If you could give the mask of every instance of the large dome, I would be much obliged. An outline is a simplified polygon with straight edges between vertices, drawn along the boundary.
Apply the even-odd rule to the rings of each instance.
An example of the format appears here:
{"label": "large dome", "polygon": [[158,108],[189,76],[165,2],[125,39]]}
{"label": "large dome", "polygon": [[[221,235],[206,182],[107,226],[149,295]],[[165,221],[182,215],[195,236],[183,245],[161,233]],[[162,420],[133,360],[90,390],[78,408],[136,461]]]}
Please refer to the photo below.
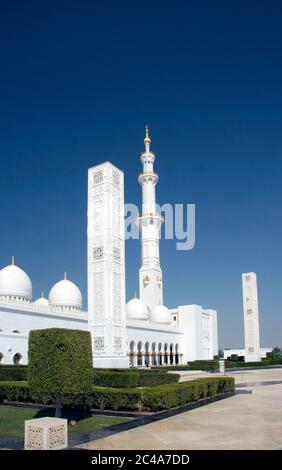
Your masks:
{"label": "large dome", "polygon": [[126,312],[127,318],[132,319],[138,319],[147,320],[149,316],[149,313],[147,308],[144,302],[137,298],[132,298],[126,305]]}
{"label": "large dome", "polygon": [[153,308],[153,309],[150,316],[150,320],[153,322],[160,323],[171,323],[171,315],[167,307],[163,305],[158,305]]}
{"label": "large dome", "polygon": [[49,302],[51,306],[60,307],[64,307],[68,309],[73,309],[82,310],[82,296],[80,291],[78,287],[72,282],[67,279],[65,274],[65,278],[54,285],[50,291],[49,296]]}
{"label": "large dome", "polygon": [[6,296],[18,298],[30,301],[32,298],[32,284],[30,279],[28,275],[20,268],[14,264],[14,260],[12,260],[12,264],[3,268],[0,272],[0,296]]}

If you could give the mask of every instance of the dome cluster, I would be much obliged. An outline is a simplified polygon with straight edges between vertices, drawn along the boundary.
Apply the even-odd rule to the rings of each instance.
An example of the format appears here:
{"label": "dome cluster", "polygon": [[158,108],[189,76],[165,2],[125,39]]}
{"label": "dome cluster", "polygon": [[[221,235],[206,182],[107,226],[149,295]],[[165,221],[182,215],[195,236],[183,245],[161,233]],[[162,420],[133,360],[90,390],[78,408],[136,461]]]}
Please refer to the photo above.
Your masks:
{"label": "dome cluster", "polygon": [[[15,265],[14,258],[12,258],[12,264],[0,270],[0,298],[11,299],[9,300],[32,302],[32,284],[30,278],[22,269]],[[82,296],[78,287],[72,282],[68,280],[65,272],[64,279],[56,283],[51,289],[49,295],[49,300],[43,296],[43,292],[41,297],[34,301],[34,305],[38,307],[47,307],[49,306],[63,310],[74,311],[80,311],[82,308]]]}
{"label": "dome cluster", "polygon": [[151,312],[143,301],[136,297],[129,301],[126,305],[126,315],[128,319],[135,320],[140,320],[144,321],[144,320],[148,321],[149,320],[154,323],[167,323],[167,324],[171,323],[171,315],[168,308],[163,305],[158,305],[154,307]]}

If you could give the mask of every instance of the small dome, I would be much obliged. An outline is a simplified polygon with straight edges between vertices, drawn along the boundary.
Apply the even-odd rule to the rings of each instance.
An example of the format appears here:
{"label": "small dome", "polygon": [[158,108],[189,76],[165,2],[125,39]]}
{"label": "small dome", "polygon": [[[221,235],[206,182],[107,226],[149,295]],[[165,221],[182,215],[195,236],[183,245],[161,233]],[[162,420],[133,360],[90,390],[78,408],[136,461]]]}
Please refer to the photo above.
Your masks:
{"label": "small dome", "polygon": [[144,302],[137,298],[132,298],[126,305],[126,312],[127,318],[132,319],[140,319],[147,320],[149,316],[149,313],[147,308]]}
{"label": "small dome", "polygon": [[65,278],[54,285],[50,291],[49,296],[49,305],[57,307],[63,307],[67,308],[81,310],[82,308],[82,296],[80,291],[78,287],[72,282],[67,279],[65,274]]}
{"label": "small dome", "polygon": [[3,268],[0,272],[0,296],[6,296],[17,297],[26,300],[32,300],[32,284],[30,279],[28,275],[20,268],[14,264],[14,259],[12,259],[12,264]]}
{"label": "small dome", "polygon": [[150,320],[153,322],[160,323],[171,323],[171,315],[167,307],[163,305],[158,305],[153,308],[153,309],[150,316]]}
{"label": "small dome", "polygon": [[49,305],[49,301],[44,296],[42,292],[42,296],[35,301],[34,304],[34,305],[42,307],[48,307]]}

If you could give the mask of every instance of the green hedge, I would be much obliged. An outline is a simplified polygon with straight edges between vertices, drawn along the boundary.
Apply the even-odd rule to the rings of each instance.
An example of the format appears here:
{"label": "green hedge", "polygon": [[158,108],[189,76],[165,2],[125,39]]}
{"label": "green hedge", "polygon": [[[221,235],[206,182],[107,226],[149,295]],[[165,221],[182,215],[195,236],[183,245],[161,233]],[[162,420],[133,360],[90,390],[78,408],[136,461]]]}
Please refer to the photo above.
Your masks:
{"label": "green hedge", "polygon": [[[62,396],[62,404],[66,406],[79,407],[89,407],[102,410],[125,410],[146,409],[152,411],[158,411],[186,404],[206,397],[210,397],[232,391],[234,391],[234,379],[229,377],[217,377],[213,378],[206,378],[180,383],[169,384],[147,388],[123,389],[106,388],[93,386],[90,394],[79,394],[66,391]],[[0,400],[5,400],[23,402],[32,402],[31,396],[27,382],[0,382]],[[47,397],[46,397],[40,403],[55,403]]]}
{"label": "green hedge", "polygon": [[30,394],[29,388],[26,381],[1,381],[0,384],[0,401],[3,401],[5,399],[10,401],[21,402],[31,402],[33,401]]}
{"label": "green hedge", "polygon": [[174,383],[178,382],[180,378],[180,374],[168,374],[167,371],[162,371],[165,373],[157,373],[160,371],[151,370],[153,371],[140,371],[138,375],[139,375],[138,385],[141,387],[149,387],[161,385],[166,384]]}
{"label": "green hedge", "polygon": [[23,365],[1,365],[0,368],[0,381],[26,381],[27,379],[27,366]]}
{"label": "green hedge", "polygon": [[28,366],[28,383],[30,388],[31,396],[37,401],[46,402],[55,400],[58,402],[68,395],[73,396],[89,395],[91,393],[93,378],[91,339],[90,332],[81,330],[57,328],[49,328],[51,329],[34,330],[30,331],[29,337]]}
{"label": "green hedge", "polygon": [[144,390],[143,397],[143,406],[153,411],[158,411],[175,407],[199,400],[199,399],[207,397],[212,397],[218,394],[226,393],[234,390],[234,379],[230,377],[217,377],[215,378],[201,379],[193,381],[183,382],[179,384],[173,384],[160,387],[153,387]]}
{"label": "green hedge", "polygon": [[158,370],[134,370],[130,369],[125,371],[106,369],[94,369],[93,380],[94,385],[103,387],[120,388],[125,388],[148,387],[178,382],[180,377],[180,374],[168,374],[166,369],[162,371]]}
{"label": "green hedge", "polygon": [[123,410],[134,410],[142,407],[142,389],[119,389],[103,388],[93,387],[91,399],[91,407],[96,409],[105,410],[112,410],[116,411]]}
{"label": "green hedge", "polygon": [[114,371],[102,370],[94,370],[93,379],[93,384],[97,386],[103,387],[122,388],[137,388],[138,384],[139,375],[135,373],[126,371],[122,373]]}

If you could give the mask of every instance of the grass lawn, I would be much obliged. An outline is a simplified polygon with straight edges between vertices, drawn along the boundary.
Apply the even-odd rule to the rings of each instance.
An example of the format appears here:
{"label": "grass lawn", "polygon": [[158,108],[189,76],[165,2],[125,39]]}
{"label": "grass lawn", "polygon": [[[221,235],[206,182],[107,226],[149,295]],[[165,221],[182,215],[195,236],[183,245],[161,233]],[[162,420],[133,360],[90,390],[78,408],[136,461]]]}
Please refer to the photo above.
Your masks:
{"label": "grass lawn", "polygon": [[[43,410],[32,408],[25,408],[10,406],[0,406],[0,435],[19,437],[24,437],[24,420],[48,416],[54,416],[54,409]],[[87,414],[82,414],[76,413],[71,416],[75,416],[77,423],[73,426],[69,428],[69,437],[70,437],[99,429],[126,422],[130,420],[130,418],[123,417],[107,416],[102,415],[100,416],[87,416]],[[66,412],[62,411],[62,417],[67,418]]]}

